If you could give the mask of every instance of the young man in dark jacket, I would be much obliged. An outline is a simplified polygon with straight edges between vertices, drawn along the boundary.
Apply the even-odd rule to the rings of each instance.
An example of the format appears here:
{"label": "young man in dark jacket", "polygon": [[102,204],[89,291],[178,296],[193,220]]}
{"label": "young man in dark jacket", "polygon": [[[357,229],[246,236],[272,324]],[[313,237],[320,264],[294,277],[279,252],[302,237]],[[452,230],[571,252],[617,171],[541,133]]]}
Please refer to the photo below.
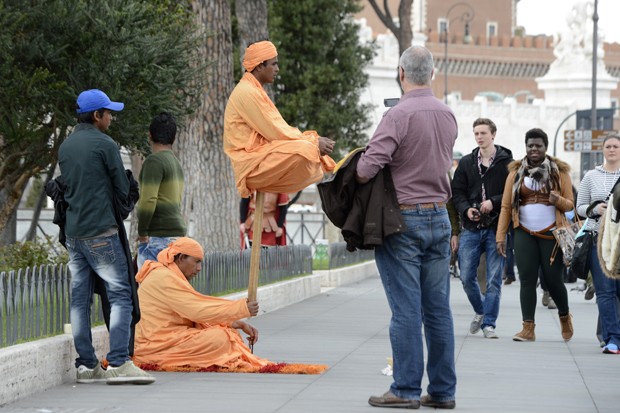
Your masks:
{"label": "young man in dark jacket", "polygon": [[[77,99],[77,108],[78,123],[71,134],[59,147],[59,166],[66,188],[64,198],[67,204],[65,229],[71,279],[71,296],[70,315],[75,347],[78,356],[75,362],[78,383],[106,382],[110,384],[148,384],[155,381],[154,377],[135,366],[131,360],[129,352],[133,306],[131,285],[128,276],[129,271],[126,252],[121,240],[121,231],[115,215],[115,201],[128,199],[130,191],[130,181],[125,171],[118,145],[111,137],[105,134],[114,118],[112,112],[123,111],[124,103],[114,102],[101,90],[93,89],[81,92]],[[96,355],[92,342],[90,314],[94,284],[93,271],[103,280],[110,308],[108,367],[104,370]]]}
{"label": "young man in dark jacket", "polygon": [[[477,118],[473,124],[473,132],[478,146],[469,154],[462,158],[455,172],[451,186],[452,190],[452,199],[461,219],[463,230],[460,235],[459,246],[459,261],[460,275],[464,289],[475,312],[474,318],[470,326],[470,333],[475,334],[482,329],[485,338],[498,338],[495,332],[496,322],[499,311],[504,258],[496,252],[495,236],[505,182],[508,174],[507,166],[513,160],[511,151],[494,143],[497,129],[493,121],[485,118]],[[486,292],[483,296],[477,279],[477,269],[482,253],[486,254]]]}

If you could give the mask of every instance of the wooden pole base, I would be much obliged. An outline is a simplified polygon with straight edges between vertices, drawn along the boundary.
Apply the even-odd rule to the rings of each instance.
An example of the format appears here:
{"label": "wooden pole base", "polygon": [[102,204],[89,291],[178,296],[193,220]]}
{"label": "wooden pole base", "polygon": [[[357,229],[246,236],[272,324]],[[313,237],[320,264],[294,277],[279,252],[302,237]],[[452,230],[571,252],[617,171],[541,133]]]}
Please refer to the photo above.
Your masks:
{"label": "wooden pole base", "polygon": [[257,295],[259,273],[260,257],[262,246],[262,228],[263,220],[264,198],[264,192],[256,192],[254,217],[250,267],[248,289],[248,301],[256,301]]}

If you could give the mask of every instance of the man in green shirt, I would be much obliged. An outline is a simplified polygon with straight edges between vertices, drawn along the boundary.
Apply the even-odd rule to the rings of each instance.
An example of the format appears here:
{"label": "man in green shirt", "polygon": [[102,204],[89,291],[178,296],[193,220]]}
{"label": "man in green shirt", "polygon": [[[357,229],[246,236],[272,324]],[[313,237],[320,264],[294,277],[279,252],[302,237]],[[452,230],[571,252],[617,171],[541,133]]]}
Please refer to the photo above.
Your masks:
{"label": "man in green shirt", "polygon": [[[78,356],[75,362],[78,383],[89,383],[105,381],[109,384],[150,384],[156,379],[134,365],[129,355],[133,302],[126,254],[119,235],[119,230],[115,216],[115,201],[128,199],[130,183],[122,161],[118,145],[112,138],[105,134],[113,119],[112,111],[121,111],[124,107],[123,103],[111,101],[105,93],[95,88],[82,92],[77,99],[78,124],[59,148],[59,166],[66,188],[64,197],[67,204],[65,232],[67,249],[70,257],[71,289],[70,317],[75,346]],[[93,272],[103,280],[110,305],[109,344],[110,350],[106,357],[109,365],[105,371],[99,362],[92,343],[90,312],[95,280]]]}
{"label": "man in green shirt", "polygon": [[182,168],[178,159],[171,149],[176,137],[176,125],[174,117],[167,112],[163,112],[153,118],[149,128],[149,132],[152,154],[145,159],[140,174],[139,180],[141,193],[137,206],[138,228],[139,242],[137,263],[139,268],[147,260],[157,261],[157,254],[176,238],[185,236],[187,228],[181,212],[181,204],[184,185],[184,177]]}

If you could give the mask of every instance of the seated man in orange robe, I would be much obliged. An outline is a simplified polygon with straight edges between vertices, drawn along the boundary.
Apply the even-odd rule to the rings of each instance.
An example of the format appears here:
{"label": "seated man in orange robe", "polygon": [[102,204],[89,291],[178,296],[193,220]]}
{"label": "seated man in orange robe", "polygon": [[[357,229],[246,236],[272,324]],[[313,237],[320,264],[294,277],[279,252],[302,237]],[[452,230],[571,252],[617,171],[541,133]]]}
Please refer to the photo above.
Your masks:
{"label": "seated man in orange robe", "polygon": [[172,370],[228,369],[236,371],[252,370],[266,366],[270,361],[254,356],[236,329],[240,329],[249,336],[248,340],[251,345],[258,340],[258,330],[240,319],[256,315],[259,307],[257,301],[249,302],[245,299],[231,300],[203,295],[196,291],[188,281],[200,272],[204,253],[200,244],[189,238],[183,237],[174,241],[158,254],[158,262],[147,260],[135,277],[139,284],[138,293],[142,318],[136,327],[134,360],[136,364],[161,370]]}
{"label": "seated man in orange robe", "polygon": [[248,198],[253,191],[280,193],[293,193],[321,180],[324,173],[333,170],[335,163],[328,155],[333,149],[334,141],[324,137],[320,137],[316,131],[302,131],[287,124],[263,88],[265,84],[272,83],[279,71],[276,47],[269,40],[250,44],[246,50],[243,63],[246,72],[231,94],[226,107],[224,121],[224,151],[231,160],[237,188],[242,198]]}

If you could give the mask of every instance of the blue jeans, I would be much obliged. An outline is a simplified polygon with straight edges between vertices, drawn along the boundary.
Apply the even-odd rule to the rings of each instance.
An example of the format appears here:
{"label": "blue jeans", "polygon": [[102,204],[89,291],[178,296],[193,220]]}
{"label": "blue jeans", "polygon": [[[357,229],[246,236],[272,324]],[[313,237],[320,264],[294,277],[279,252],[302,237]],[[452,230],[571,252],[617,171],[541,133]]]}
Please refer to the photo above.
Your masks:
{"label": "blue jeans", "polygon": [[132,319],[132,293],[128,278],[128,272],[127,261],[118,234],[88,239],[75,239],[67,237],[66,243],[70,258],[69,267],[71,274],[71,300],[70,317],[75,346],[78,356],[75,363],[76,367],[83,365],[92,369],[98,362],[92,342],[91,327],[91,307],[94,281],[92,272],[96,273],[104,282],[111,308],[109,329],[110,351],[106,358],[111,366],[119,366],[129,359],[130,326]]}
{"label": "blue jeans", "polygon": [[615,344],[620,348],[620,319],[618,315],[618,300],[620,297],[620,280],[608,278],[603,272],[597,256],[597,240],[595,237],[591,253],[591,271],[593,283],[596,291],[596,302],[598,307],[603,341],[607,344]]}
{"label": "blue jeans", "polygon": [[137,265],[138,269],[141,268],[145,261],[148,260],[157,261],[157,256],[163,249],[167,248],[170,243],[180,237],[157,237],[149,236],[149,239],[147,243],[139,243],[138,248]]}
{"label": "blue jeans", "polygon": [[393,360],[393,383],[390,389],[396,396],[408,399],[419,399],[421,394],[421,382],[425,371],[422,328],[423,323],[428,354],[426,368],[429,380],[427,391],[436,401],[455,400],[456,380],[454,353],[454,330],[450,302],[450,276],[449,271],[451,227],[446,208],[401,210],[408,231],[387,237],[382,245],[375,248],[376,261],[392,315],[389,329]]}
{"label": "blue jeans", "polygon": [[[484,315],[482,327],[489,326],[495,327],[499,311],[501,294],[502,276],[504,265],[504,257],[497,253],[495,236],[496,232],[494,228],[484,228],[474,231],[464,229],[460,235],[458,256],[461,279],[464,290],[472,306],[475,313]],[[482,295],[477,278],[477,269],[482,253],[486,253],[486,294]]]}

